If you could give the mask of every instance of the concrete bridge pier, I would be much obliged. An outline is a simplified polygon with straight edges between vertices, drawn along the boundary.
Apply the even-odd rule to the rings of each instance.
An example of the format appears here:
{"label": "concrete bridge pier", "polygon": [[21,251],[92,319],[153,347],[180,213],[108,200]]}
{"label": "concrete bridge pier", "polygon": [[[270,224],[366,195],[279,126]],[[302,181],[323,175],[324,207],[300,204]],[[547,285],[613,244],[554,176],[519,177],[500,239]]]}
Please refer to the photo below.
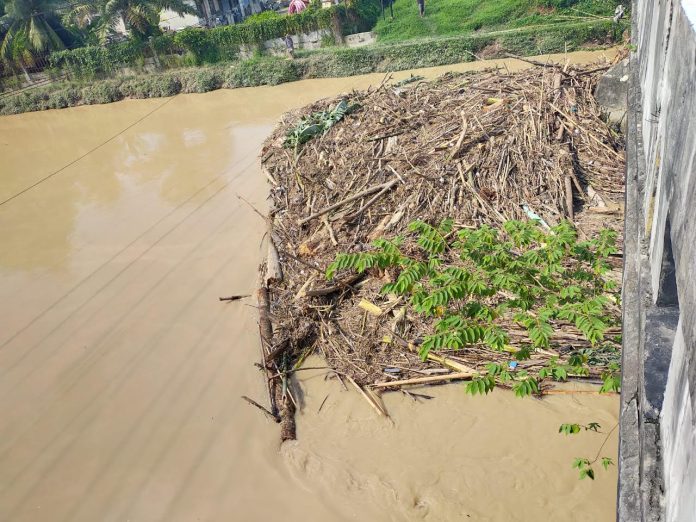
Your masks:
{"label": "concrete bridge pier", "polygon": [[696,521],[696,164],[696,0],[634,0],[632,40],[635,50],[631,53],[628,116],[625,258],[623,297],[624,308],[623,367],[619,461],[618,520],[622,522],[655,521]]}

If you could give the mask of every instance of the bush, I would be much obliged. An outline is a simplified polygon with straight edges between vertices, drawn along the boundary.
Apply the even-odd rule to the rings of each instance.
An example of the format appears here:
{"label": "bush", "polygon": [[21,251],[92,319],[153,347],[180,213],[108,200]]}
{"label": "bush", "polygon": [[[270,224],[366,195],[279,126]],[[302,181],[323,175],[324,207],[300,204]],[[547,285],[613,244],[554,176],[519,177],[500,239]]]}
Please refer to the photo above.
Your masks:
{"label": "bush", "polygon": [[181,86],[181,93],[202,93],[207,92],[221,88],[224,81],[224,74],[222,70],[218,68],[202,68],[200,69],[191,69],[179,72],[178,75]]}
{"label": "bush", "polygon": [[80,91],[72,87],[68,87],[49,94],[47,102],[48,108],[57,109],[65,108],[76,105],[81,100]]}
{"label": "bush", "polygon": [[51,67],[66,71],[74,78],[89,80],[111,75],[120,68],[141,66],[146,58],[151,56],[153,51],[163,56],[163,61],[168,62],[164,57],[187,52],[190,65],[238,60],[240,45],[255,46],[266,40],[282,37],[286,34],[306,33],[321,29],[340,30],[345,34],[368,30],[373,26],[380,12],[378,0],[355,0],[353,6],[348,8],[343,5],[336,5],[326,9],[308,9],[296,15],[281,15],[273,11],[267,11],[247,18],[243,23],[211,29],[199,29],[189,28],[172,35],[161,35],[153,37],[149,42],[133,39],[107,46],[89,46],[52,53],[49,58]]}
{"label": "bush", "polygon": [[108,80],[97,82],[82,89],[81,96],[82,101],[86,104],[102,104],[114,102],[122,99],[123,95],[120,89],[120,81]]}
{"label": "bush", "polygon": [[177,77],[170,73],[164,74],[134,77],[123,81],[120,85],[120,92],[124,97],[139,98],[168,97],[178,94],[181,90],[181,83]]}
{"label": "bush", "polygon": [[220,57],[218,46],[214,46],[210,44],[210,40],[205,29],[198,29],[188,28],[179,32],[174,36],[174,40],[177,45],[187,50],[190,55],[194,57],[196,64],[203,63],[213,63],[219,61]]}
{"label": "bush", "polygon": [[145,44],[134,40],[123,42],[106,47],[90,46],[83,47],[72,50],[66,50],[52,53],[49,58],[52,67],[60,68],[68,72],[72,77],[89,80],[111,74],[120,68],[138,63],[144,59]]}
{"label": "bush", "polygon": [[295,61],[277,57],[258,57],[243,61],[237,65],[229,69],[225,79],[224,86],[229,88],[258,86],[261,85],[276,85],[282,83],[299,80],[301,78],[300,69]]}

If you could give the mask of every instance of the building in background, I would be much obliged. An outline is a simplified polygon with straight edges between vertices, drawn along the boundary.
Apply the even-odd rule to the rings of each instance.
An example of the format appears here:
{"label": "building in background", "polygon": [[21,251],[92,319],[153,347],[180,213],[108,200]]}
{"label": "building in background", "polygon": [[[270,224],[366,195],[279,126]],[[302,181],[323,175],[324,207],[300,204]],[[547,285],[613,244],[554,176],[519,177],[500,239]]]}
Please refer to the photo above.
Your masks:
{"label": "building in background", "polygon": [[180,16],[170,11],[162,11],[160,25],[163,29],[177,31],[189,27],[214,27],[222,25],[229,25],[241,22],[249,16],[272,8],[272,3],[258,0],[190,0],[190,5],[195,5],[199,13],[198,17],[190,15]]}

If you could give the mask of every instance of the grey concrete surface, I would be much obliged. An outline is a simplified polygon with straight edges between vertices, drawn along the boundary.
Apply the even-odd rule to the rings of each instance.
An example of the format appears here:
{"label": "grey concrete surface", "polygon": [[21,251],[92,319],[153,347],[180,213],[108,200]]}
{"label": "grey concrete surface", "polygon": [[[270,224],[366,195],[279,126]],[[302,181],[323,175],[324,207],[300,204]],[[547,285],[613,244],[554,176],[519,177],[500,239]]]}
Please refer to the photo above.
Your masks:
{"label": "grey concrete surface", "polygon": [[611,123],[621,126],[625,132],[627,123],[627,101],[629,74],[629,58],[623,60],[614,66],[602,77],[597,86],[595,93],[595,97],[597,101],[607,113],[608,119]]}
{"label": "grey concrete surface", "polygon": [[693,310],[696,303],[696,174],[694,170],[696,142],[696,33],[688,9],[692,0],[656,0],[645,2],[634,0],[632,40],[635,48],[630,57],[628,116],[625,267],[624,272],[624,338],[618,514],[619,521],[696,521],[696,315]]}

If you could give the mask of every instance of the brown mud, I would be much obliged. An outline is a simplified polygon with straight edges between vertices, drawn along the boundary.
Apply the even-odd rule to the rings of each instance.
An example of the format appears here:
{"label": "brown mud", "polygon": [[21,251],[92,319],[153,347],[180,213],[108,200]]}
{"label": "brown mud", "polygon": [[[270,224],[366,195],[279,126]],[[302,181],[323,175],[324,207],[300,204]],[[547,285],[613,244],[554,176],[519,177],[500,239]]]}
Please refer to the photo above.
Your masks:
{"label": "brown mud", "polygon": [[[254,293],[265,224],[237,195],[263,209],[267,187],[256,163],[259,148],[282,112],[342,91],[380,82],[383,76],[307,81],[279,86],[179,96],[163,106],[164,100],[133,101],[0,118],[0,202],[0,231],[0,517],[3,521],[183,520],[275,520],[281,512],[286,521],[371,520],[471,520],[613,520],[616,471],[600,472],[597,482],[579,481],[570,466],[573,456],[593,456],[601,443],[602,435],[582,434],[570,442],[556,433],[559,422],[599,422],[607,431],[617,422],[616,398],[587,394],[523,400],[498,392],[484,400],[467,398],[458,385],[423,390],[436,398],[420,405],[397,393],[385,397],[394,423],[377,418],[357,393],[342,391],[338,382],[303,372],[304,407],[297,416],[299,440],[278,450],[277,432],[266,418],[239,398],[243,394],[259,399],[265,394],[261,377],[252,368],[258,357],[257,313],[250,300],[220,303],[219,296]],[[606,454],[616,454],[615,433],[605,447]],[[595,59],[595,54],[579,53],[577,60]]]}

